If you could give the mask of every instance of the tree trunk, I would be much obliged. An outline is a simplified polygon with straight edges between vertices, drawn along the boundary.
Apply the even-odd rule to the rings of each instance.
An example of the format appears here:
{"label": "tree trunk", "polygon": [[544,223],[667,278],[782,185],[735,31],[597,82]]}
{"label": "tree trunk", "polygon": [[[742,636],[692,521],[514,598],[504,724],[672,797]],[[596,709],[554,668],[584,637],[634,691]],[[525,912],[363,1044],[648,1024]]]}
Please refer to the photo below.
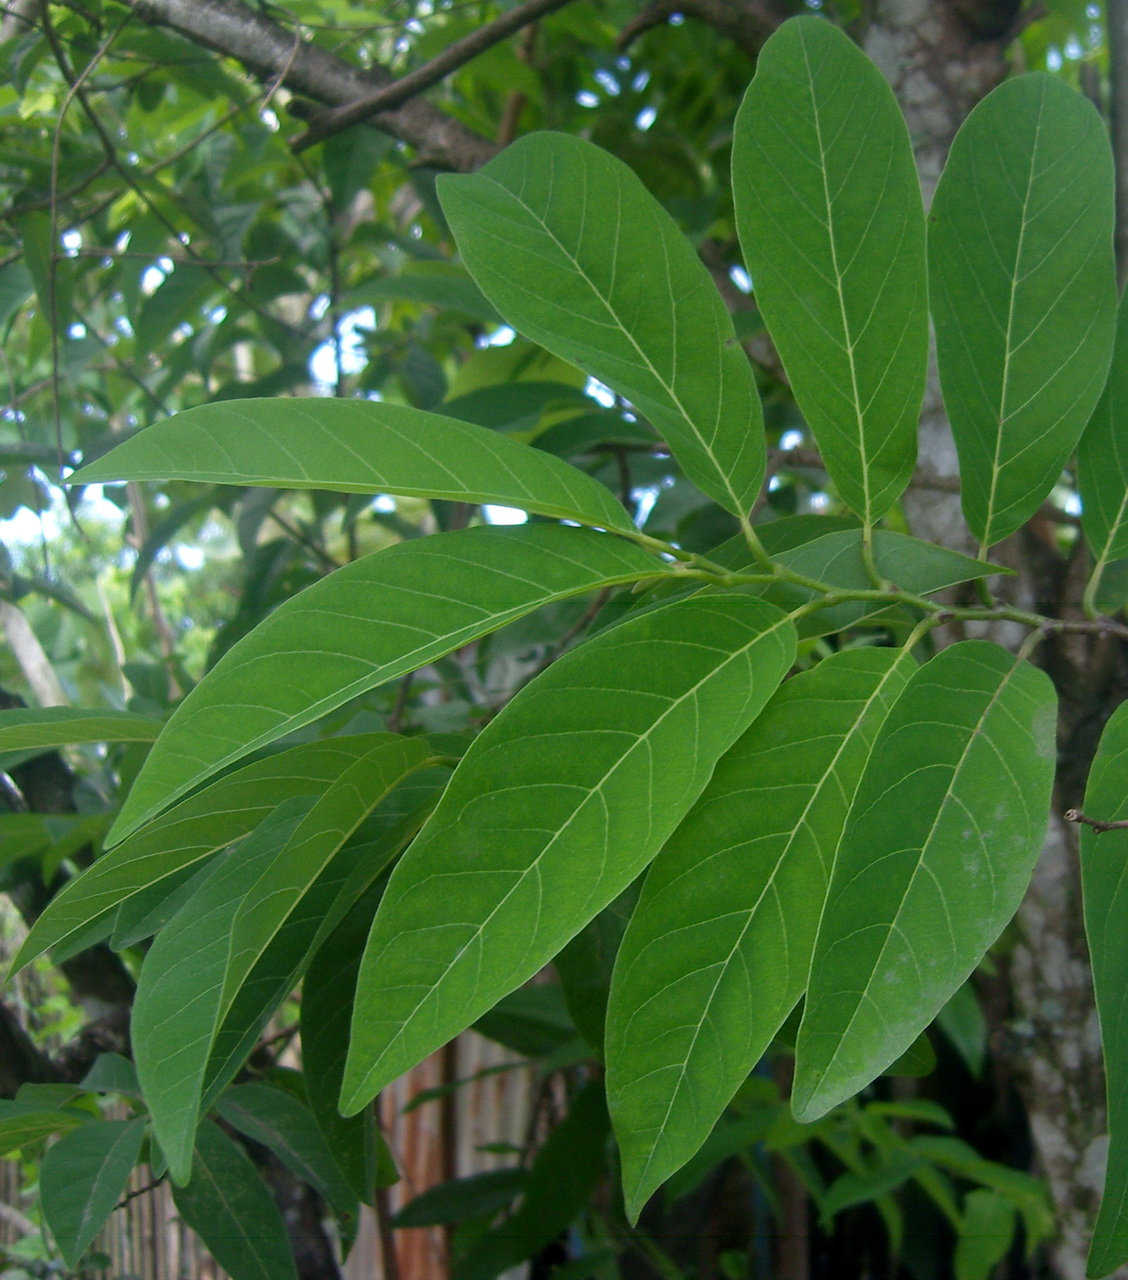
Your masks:
{"label": "tree trunk", "polygon": [[[1063,1280],[1081,1280],[1103,1177],[1105,1110],[1099,1039],[1084,936],[1075,832],[1055,817],[1002,961],[1010,986],[1009,1025],[994,1044],[1024,1101],[1039,1169],[1048,1181],[1058,1234],[1051,1248],[1052,1271]],[[908,122],[927,203],[931,198],[953,135],[972,107],[1008,74],[1007,49],[1020,6],[988,0],[878,0],[862,44],[893,85]],[[1036,658],[1052,677],[1062,699],[1062,758],[1055,797],[1055,812],[1078,804],[1103,719],[1125,692],[1124,657],[1118,645],[1056,640],[1042,645]],[[1078,609],[1085,565],[1081,548],[1073,571],[1033,523],[994,554],[1019,572],[1006,591],[1045,612],[1065,616]],[[913,533],[966,552],[976,551],[961,515],[958,494],[926,490],[907,494],[906,507]],[[930,374],[922,418],[919,467],[946,480],[959,474],[934,367]],[[994,630],[990,638],[1012,646],[1016,637]]]}

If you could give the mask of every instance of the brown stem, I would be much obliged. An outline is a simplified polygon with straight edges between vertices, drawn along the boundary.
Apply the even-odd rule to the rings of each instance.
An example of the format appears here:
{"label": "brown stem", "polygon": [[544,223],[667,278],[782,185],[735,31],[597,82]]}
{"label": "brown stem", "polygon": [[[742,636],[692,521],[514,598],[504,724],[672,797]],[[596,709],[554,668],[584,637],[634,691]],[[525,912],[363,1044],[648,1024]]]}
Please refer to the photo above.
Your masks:
{"label": "brown stem", "polygon": [[1088,817],[1079,810],[1071,808],[1065,811],[1063,816],[1066,821],[1089,826],[1099,832],[1104,832],[1112,830],[1128,829],[1128,820],[1103,821]]}
{"label": "brown stem", "polygon": [[408,74],[363,96],[356,101],[323,113],[313,119],[306,131],[291,141],[294,152],[305,150],[328,137],[382,112],[398,108],[486,50],[537,19],[568,4],[572,0],[526,0],[523,4],[448,46],[443,52]]}

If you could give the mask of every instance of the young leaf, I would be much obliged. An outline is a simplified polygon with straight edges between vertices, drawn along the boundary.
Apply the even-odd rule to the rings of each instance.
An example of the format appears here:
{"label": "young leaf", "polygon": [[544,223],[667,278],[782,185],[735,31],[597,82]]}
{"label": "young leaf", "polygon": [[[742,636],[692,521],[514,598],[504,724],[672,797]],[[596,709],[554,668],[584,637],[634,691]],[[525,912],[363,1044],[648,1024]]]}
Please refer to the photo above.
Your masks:
{"label": "young leaf", "polygon": [[870,1082],[908,1047],[970,973],[1017,909],[1042,843],[1054,769],[1055,696],[1046,675],[987,641],[966,641],[943,650],[914,675],[878,733],[841,839],[818,932],[797,1048],[792,1110],[799,1121],[814,1120]]}
{"label": "young leaf", "polygon": [[179,479],[216,483],[411,496],[513,506],[534,513],[627,532],[635,530],[628,514],[604,486],[558,459],[487,429],[413,408],[357,399],[237,399],[189,409],[137,434],[71,476],[68,483],[85,484],[114,480]]}
{"label": "young leaf", "polygon": [[106,841],[111,845],[224,766],[298,728],[369,689],[401,676],[550,602],[583,592],[660,575],[670,571],[659,559],[615,537],[552,525],[528,525],[509,528],[483,527],[403,542],[343,567],[279,607],[228,652],[179,705],[147,759]]}
{"label": "young leaf", "polygon": [[142,966],[132,1017],[132,1041],[138,1076],[152,1116],[153,1129],[176,1183],[188,1180],[206,1064],[219,1013],[230,928],[243,894],[297,827],[312,802],[304,797],[283,802],[250,836],[213,864],[193,898],[156,938]]}
{"label": "young leaf", "polygon": [[646,414],[665,437],[689,479],[724,508],[743,516],[758,495],[765,464],[762,412],[751,368],[735,337],[731,319],[705,268],[675,224],[628,167],[590,142],[547,131],[521,138],[475,174],[440,177],[439,193],[465,264],[490,301],[523,334],[607,384]]}
{"label": "young leaf", "polygon": [[1089,101],[1057,78],[1039,72],[1004,82],[974,108],[955,138],[930,211],[929,263],[940,379],[960,461],[964,517],[984,549],[1012,533],[1033,513],[1055,485],[1103,388],[1112,350],[1116,304],[1113,246],[1113,168],[1106,127]]}
{"label": "young leaf", "polygon": [[1126,290],[1118,309],[1114,349],[1108,382],[1078,445],[1077,456],[1077,482],[1082,504],[1082,525],[1096,561],[1090,591],[1094,595],[1106,565],[1128,555],[1128,294]]}
{"label": "young leaf", "polygon": [[823,17],[807,16],[784,23],[765,44],[736,123],[733,145],[733,184],[738,233],[761,310],[780,353],[798,403],[820,447],[823,463],[842,497],[868,524],[885,513],[907,485],[916,457],[916,426],[925,384],[928,342],[924,210],[907,127],[885,78],[850,38]]}
{"label": "young leaf", "polygon": [[534,973],[645,868],[706,783],[716,761],[750,723],[779,683],[795,655],[795,631],[790,621],[769,605],[739,595],[683,600],[622,623],[562,657],[516,696],[471,745],[430,820],[392,875],[362,962],[342,1098],[345,1112],[355,1111],[389,1081],[458,1032]]}
{"label": "young leaf", "polygon": [[82,1255],[101,1229],[127,1186],[129,1176],[139,1156],[147,1124],[144,1116],[131,1120],[90,1122],[66,1134],[50,1147],[43,1160],[40,1172],[40,1194],[44,1217],[66,1262],[76,1269]]}
{"label": "young leaf", "polygon": [[802,994],[837,841],[875,734],[916,664],[908,650],[860,649],[838,653],[785,683],[750,728],[720,761],[708,786],[652,865],[616,961],[607,1026],[607,1089],[623,1162],[623,1180],[628,1212],[633,1220],[656,1187],[695,1154]]}
{"label": "young leaf", "polygon": [[[1105,1186],[1089,1255],[1088,1275],[1105,1276],[1128,1261],[1128,1018],[1128,930],[1123,926],[1128,905],[1128,884],[1124,874],[1128,859],[1128,829],[1101,832],[1083,825],[1080,840],[1081,866],[1085,921],[1097,1008],[1101,1029],[1107,1091],[1109,1146]],[[1122,703],[1113,713],[1104,728],[1090,774],[1084,801],[1086,814],[1105,822],[1128,819],[1128,790],[1124,782],[1128,758],[1128,703]]]}
{"label": "young leaf", "polygon": [[27,708],[0,711],[0,751],[20,751],[32,748],[48,749],[64,745],[93,742],[152,742],[162,729],[162,721],[128,712],[77,709],[69,707]]}
{"label": "young leaf", "polygon": [[236,770],[187,799],[107,853],[57,895],[36,921],[12,963],[13,974],[46,949],[63,943],[123,900],[192,866],[219,849],[247,834],[289,797],[319,795],[355,761],[388,735],[368,734],[302,744]]}
{"label": "young leaf", "polygon": [[176,1207],[184,1221],[199,1235],[220,1266],[236,1280],[298,1280],[285,1225],[272,1196],[246,1154],[215,1125],[205,1119],[198,1133],[191,1182],[172,1188]]}

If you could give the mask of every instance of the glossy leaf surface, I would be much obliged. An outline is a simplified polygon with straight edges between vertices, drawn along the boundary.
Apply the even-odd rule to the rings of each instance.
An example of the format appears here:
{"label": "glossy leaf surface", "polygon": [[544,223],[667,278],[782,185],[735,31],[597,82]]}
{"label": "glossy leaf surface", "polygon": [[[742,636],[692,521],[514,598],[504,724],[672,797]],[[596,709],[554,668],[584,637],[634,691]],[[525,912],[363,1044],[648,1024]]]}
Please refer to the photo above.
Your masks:
{"label": "glossy leaf surface", "polygon": [[521,138],[477,173],[439,179],[440,196],[466,266],[489,299],[516,329],[621,393],[656,425],[691,481],[733,514],[745,513],[757,496],[765,467],[762,411],[749,361],[735,339],[732,322],[708,272],[674,222],[625,164],[586,141],[546,131]]}
{"label": "glossy leaf surface", "polygon": [[793,624],[769,605],[743,597],[684,600],[623,623],[564,656],[518,694],[471,745],[430,820],[392,875],[362,961],[342,1101],[353,1112],[385,1084],[455,1034],[538,970],[645,867],[706,784],[715,762],[749,724],[779,684],[795,653]]}
{"label": "glossy leaf surface", "polygon": [[607,1080],[609,1102],[623,1160],[624,1190],[632,1219],[657,1187],[696,1152],[804,991],[819,916],[840,833],[876,731],[916,664],[905,650],[860,649],[837,654],[787,681],[750,728],[720,761],[707,788],[653,863],[618,955],[608,1015]]}
{"label": "glossy leaf surface", "polygon": [[1046,675],[986,641],[967,641],[946,648],[916,672],[879,731],[842,837],[820,923],[797,1048],[792,1108],[798,1120],[813,1120],[863,1087],[903,1053],[975,967],[1018,907],[1043,840],[1055,759],[1056,699]]}
{"label": "glossy leaf surface", "polygon": [[[1100,832],[1083,825],[1080,838],[1085,924],[1102,1038],[1108,1108],[1109,1151],[1105,1184],[1089,1257],[1089,1275],[1103,1277],[1128,1261],[1128,1019],[1128,929],[1124,928],[1128,904],[1128,829]],[[1128,788],[1124,785],[1128,763],[1128,704],[1121,703],[1105,725],[1085,793],[1084,813],[1103,822],[1128,819]]]}
{"label": "glossy leaf surface", "polygon": [[974,108],[954,141],[930,211],[929,266],[941,385],[959,456],[963,510],[970,527],[985,549],[1015,531],[1051,492],[1102,390],[1112,351],[1116,303],[1113,251],[1113,168],[1106,127],[1089,101],[1060,80],[1045,74],[1029,74],[1003,83]]}
{"label": "glossy leaf surface", "polygon": [[823,17],[807,16],[786,23],[766,42],[737,120],[733,146],[733,182],[738,231],[757,300],[785,366],[796,399],[818,443],[824,465],[844,500],[867,521],[879,518],[906,486],[916,457],[916,425],[924,389],[928,337],[924,213],[907,127],[886,80],[850,38]]}
{"label": "glossy leaf surface", "polygon": [[408,541],[348,564],[285,603],[229,650],[177,708],[142,769],[109,836],[111,845],[222,767],[275,740],[362,693],[405,674],[548,603],[571,595],[669,572],[664,563],[621,539],[551,524],[507,528],[485,527]]}
{"label": "glossy leaf surface", "polygon": [[398,495],[506,505],[542,515],[631,532],[630,517],[607,489],[558,459],[487,429],[409,407],[355,399],[243,399],[198,406],[140,432],[70,478],[74,485],[119,480],[191,480],[213,483]]}

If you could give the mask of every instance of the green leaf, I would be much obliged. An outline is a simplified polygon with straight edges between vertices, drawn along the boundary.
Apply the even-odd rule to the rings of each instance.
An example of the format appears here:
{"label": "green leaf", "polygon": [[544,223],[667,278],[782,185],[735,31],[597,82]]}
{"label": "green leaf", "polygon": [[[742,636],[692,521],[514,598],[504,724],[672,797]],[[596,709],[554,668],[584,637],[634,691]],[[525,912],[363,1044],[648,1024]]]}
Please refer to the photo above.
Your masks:
{"label": "green leaf", "polygon": [[856,1205],[870,1202],[896,1189],[916,1173],[924,1162],[919,1155],[907,1150],[893,1152],[888,1159],[878,1160],[873,1167],[847,1172],[839,1176],[829,1187],[820,1208],[824,1229],[828,1228],[834,1215]]}
{"label": "green leaf", "polygon": [[[917,595],[927,595],[955,584],[1007,571],[1001,567],[889,530],[877,529],[872,536],[874,559],[880,576],[902,590]],[[839,590],[872,589],[873,583],[863,559],[861,530],[838,530],[777,554],[774,558],[784,568],[825,583]],[[844,630],[888,609],[885,604],[861,601],[851,601],[828,606],[801,620],[801,635]],[[786,582],[769,585],[764,591],[765,597],[780,608],[792,609],[817,597],[818,592]]]}
{"label": "green leaf", "polygon": [[607,1083],[609,1103],[622,1155],[625,1198],[632,1221],[655,1189],[695,1154],[802,994],[838,838],[877,730],[916,665],[908,650],[860,649],[838,653],[785,683],[750,728],[720,761],[708,786],[652,865],[616,961],[607,1026]]}
{"label": "green leaf", "polygon": [[287,1092],[261,1083],[251,1082],[234,1086],[226,1091],[218,1101],[216,1109],[222,1118],[246,1136],[270,1148],[292,1172],[317,1190],[342,1222],[351,1222],[358,1213],[357,1196],[344,1178],[316,1121],[307,1106]]}
{"label": "green leaf", "polygon": [[680,601],[624,622],[563,656],[518,694],[471,745],[430,820],[392,875],[362,962],[342,1099],[345,1112],[355,1111],[385,1084],[474,1020],[538,970],[647,865],[707,782],[715,762],[749,724],[779,684],[795,654],[794,626],[773,607],[747,597],[714,597]]}
{"label": "green leaf", "polygon": [[126,1188],[130,1174],[139,1156],[147,1125],[144,1116],[130,1120],[92,1122],[64,1135],[46,1153],[40,1169],[40,1194],[44,1217],[66,1262],[74,1267],[107,1220]]}
{"label": "green leaf", "polygon": [[[1128,1019],[1128,930],[1123,926],[1128,905],[1128,886],[1124,873],[1128,860],[1128,829],[1100,832],[1086,826],[1081,829],[1080,850],[1085,923],[1098,1014],[1100,1022],[1107,1091],[1109,1146],[1104,1192],[1089,1254],[1088,1275],[1105,1276],[1128,1260]],[[1128,763],[1128,703],[1121,703],[1106,723],[1091,769],[1084,801],[1086,815],[1104,822],[1128,819],[1128,787],[1124,786]]]}
{"label": "green leaf", "polygon": [[35,709],[16,709],[0,712],[0,752],[40,748],[46,749],[71,744],[127,741],[134,742],[149,742],[155,740],[162,728],[162,721],[127,712],[76,709],[68,707],[50,707]]}
{"label": "green leaf", "polygon": [[523,1168],[502,1168],[488,1171],[440,1183],[410,1200],[394,1216],[392,1224],[396,1229],[454,1224],[468,1219],[493,1215],[510,1205],[525,1188],[529,1175]]}
{"label": "green leaf", "polygon": [[799,1121],[814,1120],[870,1082],[907,1048],[966,979],[1017,909],[1042,844],[1054,770],[1056,701],[1047,676],[987,641],[969,641],[946,648],[915,673],[878,733],[841,840],[819,928],[797,1047],[792,1109]]}
{"label": "green leaf", "polygon": [[312,802],[307,798],[295,798],[283,803],[246,839],[208,868],[194,897],[158,935],[143,964],[133,1009],[131,1035],[138,1076],[151,1113],[154,1133],[176,1182],[183,1183],[188,1179],[208,1053],[219,1017],[223,978],[228,956],[230,928],[245,892],[297,828]]}
{"label": "green leaf", "polygon": [[850,38],[823,17],[805,16],[785,23],[767,40],[737,119],[733,144],[733,185],[738,231],[760,308],[779,351],[797,401],[819,445],[824,465],[843,499],[869,523],[884,514],[907,485],[916,457],[916,427],[925,384],[928,338],[924,211],[908,130],[886,79]]}
{"label": "green leaf", "polygon": [[1117,313],[1116,336],[1108,382],[1077,447],[1077,483],[1082,503],[1082,526],[1096,560],[1091,591],[1095,591],[1106,565],[1128,555],[1128,295],[1127,291],[1122,297]]}
{"label": "green leaf", "polygon": [[385,735],[358,735],[299,745],[236,770],[185,800],[102,857],[56,896],[33,926],[11,965],[13,974],[42,952],[66,941],[123,900],[185,870],[249,832],[286,800],[298,796],[317,796]]}
{"label": "green leaf", "polygon": [[628,514],[605,487],[559,460],[495,432],[413,408],[357,399],[247,399],[193,407],[135,435],[69,478],[72,484],[87,484],[113,480],[180,479],[216,483],[410,496],[507,505],[539,514],[622,531],[635,530]]}
{"label": "green leaf", "polygon": [[606,1104],[601,1083],[592,1080],[572,1099],[566,1118],[554,1129],[539,1151],[528,1175],[520,1208],[494,1228],[475,1241],[465,1257],[457,1261],[453,1269],[454,1280],[491,1280],[533,1255],[560,1234],[582,1210],[605,1168],[605,1149],[609,1126]]}
{"label": "green leaf", "polygon": [[545,604],[583,592],[669,573],[659,559],[617,538],[553,525],[528,525],[509,528],[480,528],[412,540],[348,564],[283,604],[231,649],[179,705],[145,763],[106,842],[113,844],[220,768],[298,728],[364,692],[414,670]]}
{"label": "green leaf", "polygon": [[337,1105],[344,1073],[350,1018],[361,957],[379,892],[370,890],[351,910],[314,955],[303,983],[301,1014],[302,1061],[308,1101],[316,1121],[347,1181],[360,1200],[372,1204],[374,1187],[396,1181],[396,1175],[381,1181],[377,1144],[384,1142],[375,1123],[374,1108],[367,1108],[355,1116],[342,1117]]}
{"label": "green leaf", "polygon": [[89,1114],[78,1111],[49,1110],[19,1105],[8,1100],[0,1099],[0,1156],[22,1149],[61,1131],[68,1131],[89,1121]]}
{"label": "green leaf", "polygon": [[521,138],[474,175],[441,176],[438,190],[464,262],[487,297],[516,329],[616,390],[649,418],[664,436],[689,479],[727,510],[743,516],[758,495],[765,464],[762,412],[750,364],[735,338],[731,319],[705,268],[675,224],[627,166],[592,144],[563,134],[539,133]]}
{"label": "green leaf", "polygon": [[278,1206],[249,1159],[239,1147],[210,1121],[204,1120],[198,1135],[191,1182],[173,1189],[174,1202],[182,1218],[199,1236],[220,1265],[235,1280],[298,1280],[285,1228]]}
{"label": "green leaf", "polygon": [[236,994],[262,956],[338,850],[370,811],[402,778],[428,762],[430,747],[425,739],[388,735],[341,775],[311,807],[294,832],[254,882],[249,882],[231,925],[228,954],[220,1006],[220,1018],[228,1013]]}
{"label": "green leaf", "polygon": [[990,1280],[996,1266],[1009,1252],[1015,1234],[1015,1212],[1013,1204],[997,1191],[985,1187],[969,1192],[966,1198],[955,1250],[955,1280]]}
{"label": "green leaf", "polygon": [[962,505],[969,526],[985,548],[1009,535],[1034,513],[1056,483],[1103,388],[1113,345],[1116,299],[1113,247],[1113,168],[1106,128],[1091,103],[1056,77],[1031,73],[1003,83],[975,107],[955,138],[930,211],[929,262],[940,379],[960,461]]}

